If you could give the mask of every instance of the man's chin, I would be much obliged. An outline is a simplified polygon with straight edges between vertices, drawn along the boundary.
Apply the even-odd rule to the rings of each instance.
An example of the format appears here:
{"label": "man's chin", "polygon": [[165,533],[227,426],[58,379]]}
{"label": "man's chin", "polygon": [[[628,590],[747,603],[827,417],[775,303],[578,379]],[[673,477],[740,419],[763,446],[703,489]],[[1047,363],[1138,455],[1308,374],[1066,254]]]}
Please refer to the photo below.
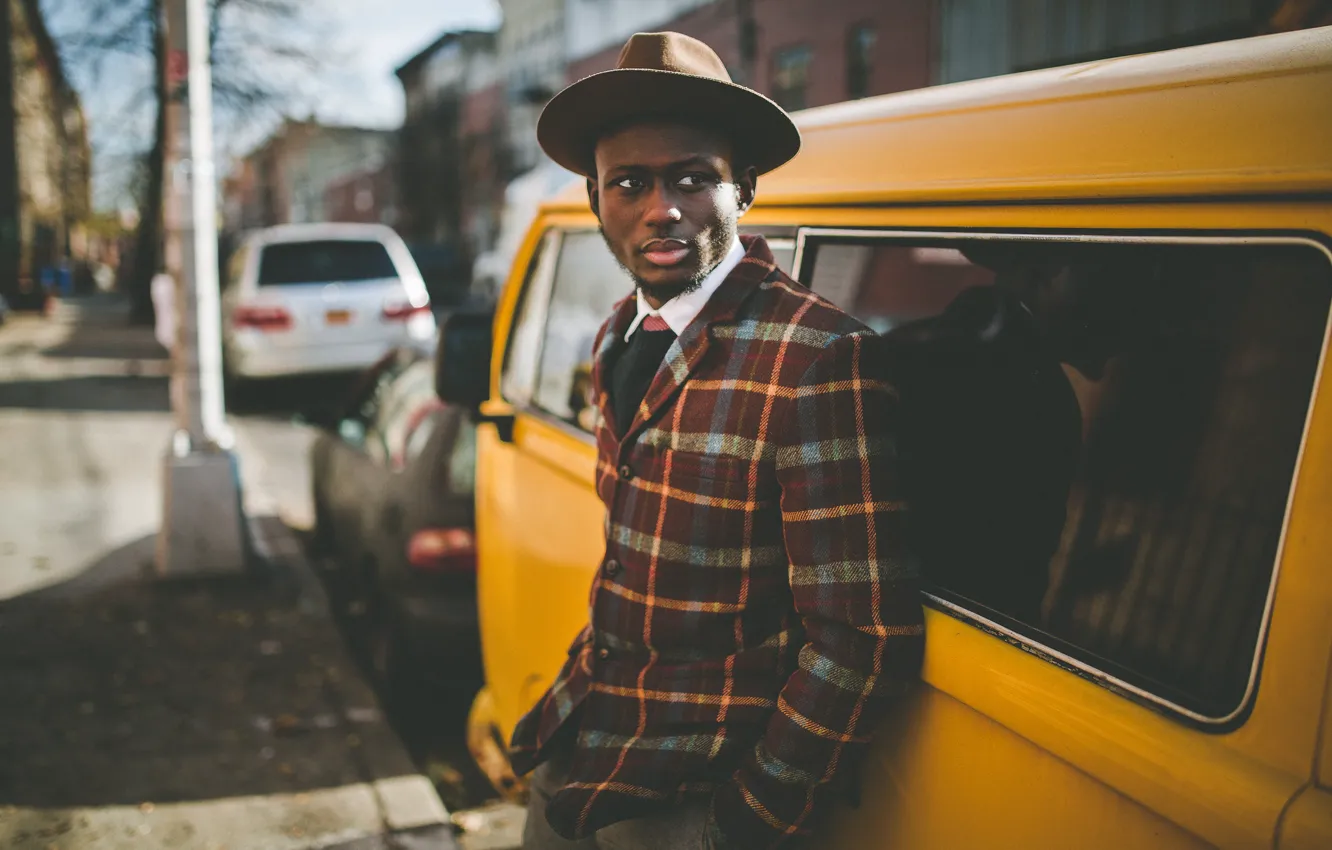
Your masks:
{"label": "man's chin", "polygon": [[676,269],[664,269],[654,268],[635,275],[637,284],[646,295],[663,302],[699,285],[698,275],[682,272]]}

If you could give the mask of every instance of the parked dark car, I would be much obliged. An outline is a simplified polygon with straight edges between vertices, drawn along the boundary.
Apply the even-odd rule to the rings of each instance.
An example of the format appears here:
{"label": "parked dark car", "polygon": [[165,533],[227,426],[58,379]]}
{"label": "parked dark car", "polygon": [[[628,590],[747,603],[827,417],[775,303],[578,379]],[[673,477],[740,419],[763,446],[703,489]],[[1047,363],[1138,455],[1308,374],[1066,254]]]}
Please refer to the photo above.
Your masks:
{"label": "parked dark car", "polygon": [[352,622],[389,705],[429,686],[466,689],[477,687],[481,676],[477,620],[473,488],[475,473],[475,425],[465,409],[444,404],[435,394],[433,361],[416,351],[393,350],[361,376],[342,413],[327,423],[312,448],[316,551],[333,571],[330,583],[334,603]]}

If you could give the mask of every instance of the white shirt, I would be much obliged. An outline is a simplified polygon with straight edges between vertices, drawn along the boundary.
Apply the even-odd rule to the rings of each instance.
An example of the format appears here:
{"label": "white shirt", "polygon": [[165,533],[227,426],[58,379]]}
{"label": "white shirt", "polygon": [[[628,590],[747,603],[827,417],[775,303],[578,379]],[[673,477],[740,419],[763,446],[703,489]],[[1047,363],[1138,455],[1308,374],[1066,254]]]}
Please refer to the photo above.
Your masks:
{"label": "white shirt", "polygon": [[637,292],[637,315],[628,328],[623,339],[628,341],[644,319],[651,315],[658,315],[676,335],[680,336],[701,312],[713,294],[745,256],[745,250],[737,236],[724,259],[705,277],[700,286],[676,296],[657,309],[651,307],[640,288]]}

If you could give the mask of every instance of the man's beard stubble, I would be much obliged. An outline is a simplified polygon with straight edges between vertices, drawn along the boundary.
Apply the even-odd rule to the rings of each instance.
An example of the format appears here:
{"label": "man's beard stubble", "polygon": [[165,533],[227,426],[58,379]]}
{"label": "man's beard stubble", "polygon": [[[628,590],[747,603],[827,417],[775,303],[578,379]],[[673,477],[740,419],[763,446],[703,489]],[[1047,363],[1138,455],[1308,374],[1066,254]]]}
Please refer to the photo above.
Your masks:
{"label": "man's beard stubble", "polygon": [[699,289],[707,277],[725,258],[735,237],[735,228],[720,228],[715,234],[710,244],[717,261],[705,268],[701,267],[690,279],[681,284],[664,285],[648,283],[637,276],[618,257],[603,227],[599,225],[598,229],[612,256],[625,272],[634,282],[636,289],[642,290],[656,298],[663,304],[676,297]]}

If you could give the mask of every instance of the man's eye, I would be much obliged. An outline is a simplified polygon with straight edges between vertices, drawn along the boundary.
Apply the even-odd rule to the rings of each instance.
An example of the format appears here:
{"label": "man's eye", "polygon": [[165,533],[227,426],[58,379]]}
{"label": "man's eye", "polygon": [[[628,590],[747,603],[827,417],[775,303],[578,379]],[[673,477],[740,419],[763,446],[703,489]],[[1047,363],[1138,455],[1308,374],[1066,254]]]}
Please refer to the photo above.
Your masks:
{"label": "man's eye", "polygon": [[704,186],[704,179],[700,174],[683,175],[677,182],[678,185],[688,188],[696,188]]}
{"label": "man's eye", "polygon": [[643,182],[638,179],[631,177],[624,177],[613,182],[615,186],[626,189],[636,189],[641,188]]}

